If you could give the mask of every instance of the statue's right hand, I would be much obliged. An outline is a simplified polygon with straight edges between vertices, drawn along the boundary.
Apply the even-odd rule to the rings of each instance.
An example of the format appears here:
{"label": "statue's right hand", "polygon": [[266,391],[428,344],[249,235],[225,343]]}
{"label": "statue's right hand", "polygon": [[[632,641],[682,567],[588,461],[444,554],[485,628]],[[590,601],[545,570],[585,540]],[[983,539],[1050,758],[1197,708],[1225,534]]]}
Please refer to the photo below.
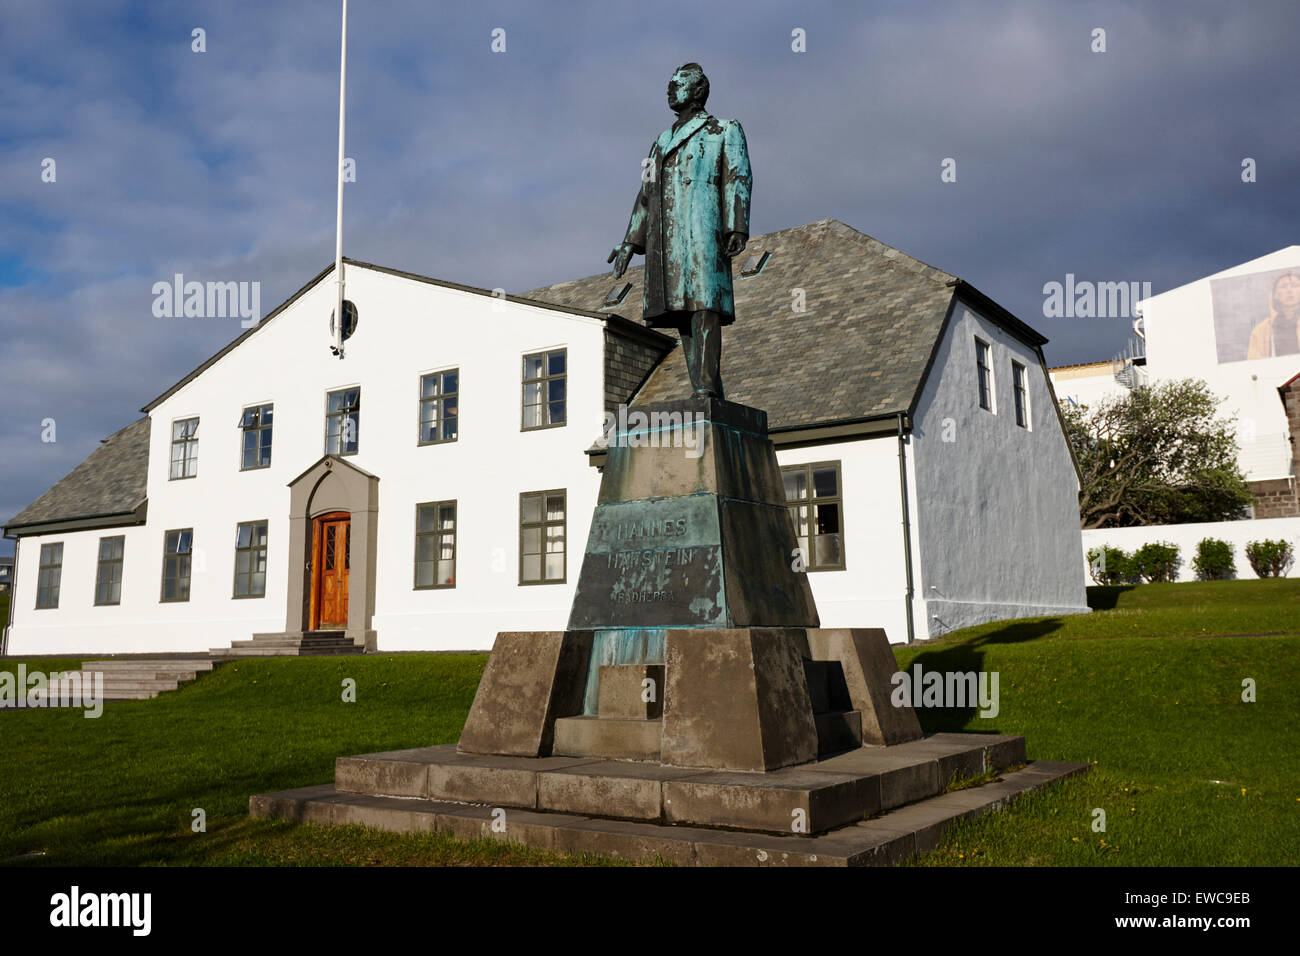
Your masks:
{"label": "statue's right hand", "polygon": [[627,268],[633,253],[631,245],[627,243],[621,243],[612,250],[607,259],[607,263],[614,263],[614,267],[613,274],[615,278],[621,278],[624,274]]}

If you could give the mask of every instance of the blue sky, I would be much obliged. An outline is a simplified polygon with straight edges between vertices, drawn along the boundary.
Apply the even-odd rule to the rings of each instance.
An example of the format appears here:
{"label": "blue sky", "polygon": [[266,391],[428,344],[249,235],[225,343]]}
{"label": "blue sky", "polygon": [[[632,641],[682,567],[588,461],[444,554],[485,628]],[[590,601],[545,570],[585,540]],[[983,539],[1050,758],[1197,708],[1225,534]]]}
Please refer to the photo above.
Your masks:
{"label": "blue sky", "polygon": [[[1300,5],[1286,2],[1014,3],[534,2],[465,4],[351,0],[348,150],[359,177],[347,190],[345,254],[458,282],[517,291],[606,270],[605,255],[621,237],[647,146],[670,120],[663,89],[680,62],[701,61],[712,80],[711,111],[743,122],[754,169],[753,233],[833,217],[967,280],[1046,334],[1049,364],[1108,359],[1128,335],[1123,319],[1044,319],[1043,283],[1062,280],[1149,281],[1158,292],[1298,241],[1296,82]],[[153,283],[172,277],[260,281],[265,313],[333,259],[339,8],[333,0],[204,0],[152,2],[45,0],[4,4],[0,18],[0,370],[9,406],[0,424],[0,521],[10,519],[154,397],[240,332],[237,319],[157,319],[151,313]],[[1241,183],[1241,158],[1257,159],[1258,182]],[[957,159],[957,182],[939,181],[944,157]],[[55,418],[58,441],[41,442],[42,419]],[[491,52],[491,30],[506,29],[506,53]],[[1106,29],[1106,53],[1090,51],[1093,28]],[[191,52],[193,28],[206,30],[207,53]],[[56,160],[57,181],[41,182],[43,158]],[[793,29],[806,30],[807,52],[791,51]]]}

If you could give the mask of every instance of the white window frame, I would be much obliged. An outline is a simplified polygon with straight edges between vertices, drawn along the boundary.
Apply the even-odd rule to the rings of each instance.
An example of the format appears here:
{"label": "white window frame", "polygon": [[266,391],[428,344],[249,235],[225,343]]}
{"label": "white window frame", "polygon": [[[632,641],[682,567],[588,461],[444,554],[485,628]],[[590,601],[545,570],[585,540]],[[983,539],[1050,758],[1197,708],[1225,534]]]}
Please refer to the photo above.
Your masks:
{"label": "white window frame", "polygon": [[1012,369],[1013,401],[1017,417],[1017,425],[1027,430],[1032,430],[1032,419],[1027,366],[1013,359],[1011,363]]}
{"label": "white window frame", "polygon": [[[988,411],[993,414],[997,415],[996,384],[991,344],[978,336],[974,336],[975,348],[977,383],[977,403],[980,408]],[[986,379],[988,402],[988,406],[984,404],[985,388],[981,378]]]}

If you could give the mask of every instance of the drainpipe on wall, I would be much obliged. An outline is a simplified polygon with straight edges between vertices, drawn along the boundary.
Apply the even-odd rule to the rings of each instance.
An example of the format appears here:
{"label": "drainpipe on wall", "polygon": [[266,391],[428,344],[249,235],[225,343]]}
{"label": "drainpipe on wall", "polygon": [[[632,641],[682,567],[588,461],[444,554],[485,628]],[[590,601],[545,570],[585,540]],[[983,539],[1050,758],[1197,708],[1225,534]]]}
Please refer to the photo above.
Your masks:
{"label": "drainpipe on wall", "polygon": [[7,618],[4,628],[0,632],[0,657],[8,657],[8,640],[10,632],[12,626],[16,596],[16,588],[19,559],[20,538],[12,538],[15,543],[12,570],[10,575],[9,590],[8,594],[9,598]]}
{"label": "drainpipe on wall", "polygon": [[906,444],[904,433],[904,415],[901,411],[898,415],[898,432],[900,494],[905,558],[906,588],[905,599],[906,612],[907,644],[912,645],[914,641],[913,598],[914,589],[910,534],[910,522],[905,448]]}

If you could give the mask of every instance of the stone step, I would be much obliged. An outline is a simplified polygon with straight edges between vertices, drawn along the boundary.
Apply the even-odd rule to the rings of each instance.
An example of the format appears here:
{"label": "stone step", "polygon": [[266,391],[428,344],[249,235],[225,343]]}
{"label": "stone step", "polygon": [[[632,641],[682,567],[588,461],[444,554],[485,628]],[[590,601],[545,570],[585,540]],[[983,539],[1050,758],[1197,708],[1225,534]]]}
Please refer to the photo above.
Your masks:
{"label": "stone step", "polygon": [[586,853],[638,862],[668,861],[680,865],[758,866],[849,866],[894,864],[934,848],[945,829],[955,821],[1007,808],[1018,796],[1086,771],[1088,765],[1038,761],[982,786],[937,795],[905,808],[816,835],[748,833],[689,826],[665,826],[658,823],[603,819],[578,812],[541,812],[431,799],[389,797],[339,790],[328,784],[251,797],[250,816],[328,825],[362,825],[397,832],[445,832],[462,839],[485,838],[503,840],[562,854]]}
{"label": "stone step", "polygon": [[595,757],[622,760],[654,761],[660,757],[663,720],[581,716],[557,719],[555,723],[553,753],[558,756]]}
{"label": "stone step", "polygon": [[[211,672],[214,661],[197,659],[128,658],[85,662],[82,669],[72,672],[79,679],[81,686],[80,700],[85,700],[85,687],[99,676],[101,683],[103,701],[152,699],[161,693],[177,689],[182,684],[194,680],[202,673]],[[72,699],[77,687],[70,680],[49,681],[49,691],[52,696]]]}
{"label": "stone step", "polygon": [[[144,689],[130,690],[105,687],[101,699],[106,702],[120,700],[153,699],[159,691],[155,689]],[[68,699],[73,702],[69,706],[81,707],[82,705],[79,701],[85,701],[85,692],[83,688],[80,698],[73,698],[71,688],[69,688]],[[62,688],[56,687],[51,690],[49,700],[57,700],[63,696]]]}
{"label": "stone step", "polygon": [[461,754],[452,745],[338,758],[335,785],[341,790],[383,796],[462,801],[479,804],[714,827],[784,833],[797,826],[812,834],[939,795],[951,781],[1021,764],[1025,761],[1024,738],[981,734],[940,734],[892,747],[862,747],[813,762],[764,773],[667,767],[654,762],[603,758],[617,744],[633,749],[640,735],[657,733],[657,722],[583,717],[556,721],[555,757],[538,758]]}
{"label": "stone step", "polygon": [[171,675],[207,673],[214,669],[212,660],[198,661],[174,661],[160,660],[158,661],[85,661],[78,670],[84,672],[100,672],[108,676],[150,674]]}
{"label": "stone step", "polygon": [[251,658],[323,656],[347,656],[364,654],[364,649],[353,645],[345,645],[337,648],[328,648],[306,647],[291,652],[283,648],[271,648],[259,647],[228,649],[213,649],[213,656],[225,660],[233,660],[243,658]]}
{"label": "stone step", "polygon": [[267,647],[249,647],[247,648],[234,648],[214,649],[212,652],[214,656],[225,659],[244,657],[260,657],[293,656],[298,655],[287,653],[286,649]]}
{"label": "stone step", "polygon": [[229,647],[213,648],[210,652],[212,657],[224,660],[253,657],[294,656],[337,656],[363,654],[365,649],[358,645],[341,630],[326,630],[304,633],[285,633],[275,632],[254,634],[251,639],[234,641]]}
{"label": "stone step", "polygon": [[[177,689],[179,685],[176,681],[105,681],[102,685],[102,692],[106,698],[124,693],[129,694],[144,693],[151,697],[163,692]],[[62,696],[65,692],[65,682],[52,682],[48,685],[50,694]],[[76,685],[66,684],[66,692],[69,696],[78,691]],[[79,692],[84,695],[90,684],[82,681]]]}
{"label": "stone step", "polygon": [[181,682],[173,679],[139,680],[115,679],[113,680],[105,680],[103,686],[106,692],[115,693],[121,691],[151,691],[157,693],[177,689]]}
{"label": "stone step", "polygon": [[150,668],[146,670],[121,670],[103,671],[96,669],[85,669],[73,672],[77,674],[100,674],[106,683],[112,680],[178,680],[182,682],[193,680],[206,671],[160,670]]}

